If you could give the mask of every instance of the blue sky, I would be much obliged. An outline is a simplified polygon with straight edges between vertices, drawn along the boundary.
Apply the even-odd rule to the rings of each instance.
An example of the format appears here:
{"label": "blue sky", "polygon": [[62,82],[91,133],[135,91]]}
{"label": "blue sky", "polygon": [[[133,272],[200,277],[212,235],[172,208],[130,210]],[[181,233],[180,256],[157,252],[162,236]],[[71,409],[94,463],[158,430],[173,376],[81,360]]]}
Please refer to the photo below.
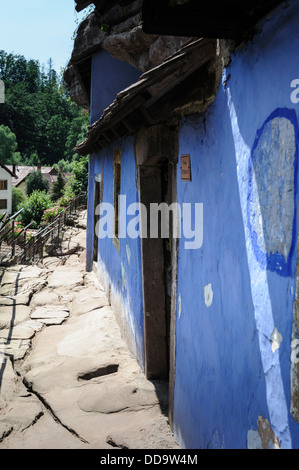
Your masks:
{"label": "blue sky", "polygon": [[53,59],[53,65],[55,70],[59,73],[61,67],[65,67],[71,55],[73,43],[72,38],[73,33],[76,27],[76,19],[81,20],[86,12],[76,13],[74,0],[15,0],[7,2],[0,0],[0,50],[4,50],[9,53],[19,54],[23,55],[27,59],[34,59],[39,60],[40,64],[46,65],[50,57]]}

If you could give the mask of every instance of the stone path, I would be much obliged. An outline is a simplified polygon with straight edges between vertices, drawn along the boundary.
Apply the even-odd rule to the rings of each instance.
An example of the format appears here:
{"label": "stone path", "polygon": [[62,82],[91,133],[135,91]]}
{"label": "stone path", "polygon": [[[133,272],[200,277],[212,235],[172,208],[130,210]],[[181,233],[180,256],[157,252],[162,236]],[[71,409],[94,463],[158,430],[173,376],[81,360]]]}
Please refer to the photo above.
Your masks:
{"label": "stone path", "polygon": [[[171,432],[165,412],[167,405],[167,388],[164,383],[147,381],[122,339],[112,310],[105,294],[94,273],[85,273],[85,229],[72,226],[65,234],[65,243],[59,256],[54,256],[50,249],[41,266],[18,266],[0,270],[0,449],[179,449]],[[84,226],[84,217],[80,224]]]}

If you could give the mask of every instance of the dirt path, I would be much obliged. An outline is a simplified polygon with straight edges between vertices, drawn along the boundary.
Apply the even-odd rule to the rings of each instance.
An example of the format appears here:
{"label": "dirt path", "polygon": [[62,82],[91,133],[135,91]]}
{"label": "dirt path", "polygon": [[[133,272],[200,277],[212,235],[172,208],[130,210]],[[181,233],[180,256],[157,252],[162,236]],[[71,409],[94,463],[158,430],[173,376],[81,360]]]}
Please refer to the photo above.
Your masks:
{"label": "dirt path", "polygon": [[[0,449],[113,449],[117,448],[140,449],[179,449],[169,427],[167,416],[167,384],[158,381],[154,382],[147,381],[121,338],[115,318],[106,296],[95,275],[85,272],[85,232],[83,228],[74,227],[67,230],[61,256],[54,256],[50,249],[41,266],[18,266],[0,270]],[[79,227],[84,227],[84,218]]]}

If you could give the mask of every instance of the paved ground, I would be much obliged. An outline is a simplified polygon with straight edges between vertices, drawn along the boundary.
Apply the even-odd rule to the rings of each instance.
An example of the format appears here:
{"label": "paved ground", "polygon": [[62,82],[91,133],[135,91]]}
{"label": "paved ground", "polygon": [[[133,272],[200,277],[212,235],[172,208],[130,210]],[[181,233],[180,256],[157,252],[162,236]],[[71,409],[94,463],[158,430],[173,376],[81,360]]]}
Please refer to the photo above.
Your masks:
{"label": "paved ground", "polygon": [[[179,448],[170,430],[165,410],[167,406],[167,388],[164,383],[147,381],[135,361],[130,355],[122,339],[112,310],[105,295],[94,274],[85,272],[85,230],[74,226],[66,232],[64,245],[58,254],[49,249],[42,266],[18,266],[0,270],[0,449],[175,449]],[[84,217],[80,225],[84,227]]]}

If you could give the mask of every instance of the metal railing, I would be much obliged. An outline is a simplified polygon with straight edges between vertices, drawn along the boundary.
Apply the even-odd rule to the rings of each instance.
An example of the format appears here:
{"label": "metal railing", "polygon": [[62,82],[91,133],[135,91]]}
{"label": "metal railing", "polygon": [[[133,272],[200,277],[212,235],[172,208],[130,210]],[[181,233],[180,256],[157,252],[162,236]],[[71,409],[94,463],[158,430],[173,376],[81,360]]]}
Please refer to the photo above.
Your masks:
{"label": "metal railing", "polygon": [[61,244],[63,238],[62,234],[68,218],[86,207],[86,193],[81,193],[72,199],[64,209],[63,211],[59,213],[51,223],[42,225],[35,231],[28,234],[27,230],[32,226],[33,222],[30,222],[27,226],[16,231],[17,224],[16,219],[23,209],[20,210],[9,218],[5,213],[0,220],[0,265],[13,264],[32,264],[43,260],[44,254],[44,247],[48,241],[58,246]]}

